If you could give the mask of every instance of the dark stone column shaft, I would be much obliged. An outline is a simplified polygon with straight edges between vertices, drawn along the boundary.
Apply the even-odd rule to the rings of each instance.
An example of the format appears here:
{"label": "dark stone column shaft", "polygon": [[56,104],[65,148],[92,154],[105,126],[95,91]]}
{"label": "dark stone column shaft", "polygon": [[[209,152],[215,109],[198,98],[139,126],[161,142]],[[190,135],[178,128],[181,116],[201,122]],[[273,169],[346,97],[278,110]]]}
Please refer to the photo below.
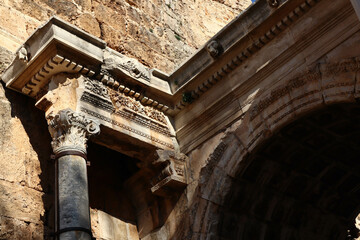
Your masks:
{"label": "dark stone column shaft", "polygon": [[[61,156],[57,161],[58,177],[57,181],[58,183],[58,231],[60,232],[59,237],[60,240],[91,240],[91,231],[89,205],[88,187],[86,163],[85,159],[79,156],[71,155]],[[68,229],[69,231],[61,232]]]}
{"label": "dark stone column shaft", "polygon": [[52,146],[57,162],[57,169],[56,173],[57,187],[56,208],[57,206],[56,217],[57,226],[56,233],[59,240],[91,240],[91,229],[90,220],[88,187],[86,161],[86,145],[88,138],[94,135],[99,134],[100,130],[99,125],[95,120],[87,118],[85,115],[75,112],[70,109],[64,109],[54,116],[49,116],[49,130],[52,136]]}

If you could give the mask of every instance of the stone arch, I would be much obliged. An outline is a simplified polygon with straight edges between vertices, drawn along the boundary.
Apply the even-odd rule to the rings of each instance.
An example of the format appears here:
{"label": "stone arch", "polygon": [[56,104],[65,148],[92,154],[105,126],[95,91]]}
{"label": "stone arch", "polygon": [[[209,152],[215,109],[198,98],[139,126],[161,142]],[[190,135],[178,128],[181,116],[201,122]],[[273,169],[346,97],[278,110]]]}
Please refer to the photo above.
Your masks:
{"label": "stone arch", "polygon": [[[225,205],[237,203],[230,203],[232,196],[242,193],[248,193],[247,189],[234,188],[238,177],[250,164],[254,154],[266,143],[279,133],[283,128],[291,123],[303,118],[312,113],[327,111],[328,106],[337,106],[343,104],[360,109],[356,103],[359,96],[359,77],[360,59],[352,58],[333,63],[323,63],[315,65],[293,78],[279,81],[272,87],[261,92],[249,106],[241,119],[228,128],[220,142],[208,159],[207,164],[201,171],[199,183],[199,203],[195,205],[195,217],[199,218],[193,226],[193,232],[198,233],[205,239],[279,239],[267,237],[265,233],[260,234],[257,238],[249,238],[236,236],[229,234],[223,234],[227,226],[231,225],[231,218],[226,220],[222,213]],[[248,220],[239,218],[238,221],[243,221],[244,225],[238,225],[238,232],[247,231],[264,232],[267,226],[253,224],[254,228],[250,230],[241,229]],[[302,239],[300,235],[298,236],[282,233],[281,239]],[[359,205],[355,204],[352,214],[358,210]],[[339,239],[346,236],[339,234]],[[351,215],[352,221],[355,216]]]}

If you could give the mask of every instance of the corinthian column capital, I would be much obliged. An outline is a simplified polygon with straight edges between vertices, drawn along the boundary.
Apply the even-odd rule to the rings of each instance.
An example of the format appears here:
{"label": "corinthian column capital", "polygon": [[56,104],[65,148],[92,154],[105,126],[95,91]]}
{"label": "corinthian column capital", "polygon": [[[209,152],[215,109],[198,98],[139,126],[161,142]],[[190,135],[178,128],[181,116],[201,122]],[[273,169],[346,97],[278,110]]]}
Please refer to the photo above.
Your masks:
{"label": "corinthian column capital", "polygon": [[58,114],[52,117],[49,122],[49,130],[52,137],[51,145],[55,154],[59,154],[63,152],[72,151],[82,152],[80,153],[86,154],[87,141],[90,136],[98,134],[100,132],[99,123],[95,120],[88,118],[82,114],[75,112],[70,109],[65,109],[58,112]]}

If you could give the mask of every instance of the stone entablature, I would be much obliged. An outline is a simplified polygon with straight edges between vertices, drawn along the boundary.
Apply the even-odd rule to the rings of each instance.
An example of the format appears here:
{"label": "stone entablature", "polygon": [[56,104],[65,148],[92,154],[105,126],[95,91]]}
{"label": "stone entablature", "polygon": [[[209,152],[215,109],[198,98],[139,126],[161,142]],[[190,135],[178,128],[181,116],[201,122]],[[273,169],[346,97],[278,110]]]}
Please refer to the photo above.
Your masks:
{"label": "stone entablature", "polygon": [[[217,132],[243,116],[252,102],[252,97],[244,100],[243,96],[254,96],[262,93],[253,91],[257,84],[272,84],[287,75],[283,70],[283,65],[287,63],[291,65],[288,69],[306,72],[310,66],[317,65],[316,59],[332,44],[337,44],[332,35],[338,35],[337,41],[357,32],[357,19],[350,3],[339,1],[333,2],[331,7],[324,11],[320,11],[326,4],[326,0],[297,0],[275,1],[260,0],[216,35],[190,59],[168,76],[154,69],[149,69],[138,62],[106,47],[104,42],[55,17],[38,30],[19,50],[17,58],[4,74],[3,78],[7,86],[35,98],[39,99],[37,106],[43,109],[47,108],[50,103],[43,97],[46,92],[46,87],[53,76],[59,73],[78,74],[103,84],[108,90],[110,100],[98,98],[99,94],[85,93],[79,100],[99,110],[95,111],[79,104],[79,110],[98,119],[111,128],[123,129],[125,134],[135,134],[143,141],[161,148],[174,149],[178,141],[181,151],[187,153]],[[114,98],[127,99],[132,106],[115,107]],[[151,117],[146,109],[154,109],[155,116],[165,114],[166,121],[159,121]],[[307,24],[306,16],[310,11],[315,12],[312,22],[304,33],[303,25]],[[125,125],[118,119],[124,119],[145,128],[138,131],[126,123]],[[297,58],[304,63],[295,66],[291,60]],[[312,53],[308,58],[300,57],[299,52]],[[319,40],[332,42],[315,47]],[[339,28],[344,21],[349,28]],[[151,129],[146,134],[143,129]],[[153,137],[152,130],[158,135]],[[262,57],[254,60],[261,53]],[[292,72],[290,76],[295,77]]]}
{"label": "stone entablature", "polygon": [[[38,100],[36,106],[45,111],[47,116],[49,110],[55,103],[56,99],[64,98],[63,94],[71,94],[64,99],[78,99],[69,106],[56,107],[62,109],[69,107],[95,119],[114,133],[109,133],[112,142],[122,139],[132,139],[133,145],[142,144],[154,152],[157,148],[164,149],[174,149],[176,144],[174,131],[163,113],[170,108],[160,100],[153,100],[152,96],[163,96],[162,99],[166,99],[170,92],[168,82],[156,77],[164,75],[156,70],[151,70],[132,59],[124,56],[106,47],[104,42],[57,18],[54,17],[36,31],[19,50],[16,58],[2,77],[8,87]],[[68,80],[73,87],[66,87],[70,92],[64,93],[52,87],[59,84],[50,85],[59,74],[67,74],[71,78],[79,80]],[[79,89],[74,85],[79,83]],[[70,82],[77,82],[76,84],[71,84]]]}
{"label": "stone entablature", "polygon": [[[175,135],[182,151],[188,152],[217,131],[220,126],[224,127],[237,118],[239,114],[232,118],[233,111],[243,112],[243,106],[232,106],[225,104],[227,98],[233,98],[235,88],[231,89],[223,89],[220,96],[215,85],[234,75],[244,65],[251,63],[251,56],[260,51],[265,51],[274,39],[299,21],[301,17],[322,1],[316,0],[302,0],[274,1],[264,1],[258,1],[244,14],[238,17],[212,39],[191,58],[169,76],[154,69],[149,69],[133,59],[124,56],[108,48],[104,42],[59,19],[54,17],[27,40],[23,47],[19,49],[17,58],[4,74],[3,78],[7,86],[35,98],[39,99],[38,107],[47,108],[49,103],[42,97],[46,91],[46,87],[52,76],[62,72],[82,75],[102,83],[113,93],[126,96],[141,104],[144,108],[153,108],[165,114],[171,118],[172,126],[167,122],[157,122],[146,114],[141,114],[126,107],[111,114],[129,119],[130,114],[142,126],[146,125],[161,135],[171,135],[172,141],[161,139],[156,142],[166,148],[170,148]],[[116,128],[126,129],[127,126],[109,116],[109,111],[114,111],[105,100],[100,100],[98,105],[103,107],[99,111],[106,111],[105,115],[82,106],[82,111]],[[258,75],[266,68],[272,64],[271,60],[267,67],[265,62],[258,63],[259,72],[252,75]],[[145,134],[141,140],[153,144],[154,137],[150,134]],[[98,101],[93,97],[83,95],[82,99],[89,104]],[[220,114],[228,120],[219,125],[215,119]],[[211,107],[219,104],[217,114],[212,113]],[[128,131],[136,134],[144,131],[136,132],[131,126]],[[163,129],[165,125],[169,126],[172,130]],[[262,16],[256,13],[261,10]],[[255,17],[260,19],[253,21]],[[207,95],[211,94],[210,99]]]}
{"label": "stone entablature", "polygon": [[85,114],[99,120],[102,125],[106,126],[122,133],[139,139],[144,142],[148,142],[153,145],[161,149],[174,149],[172,138],[174,135],[171,131],[168,124],[167,119],[163,112],[153,107],[144,105],[135,98],[128,96],[123,92],[117,91],[94,79],[82,77],[79,84],[84,85],[84,90],[80,93],[78,109]]}

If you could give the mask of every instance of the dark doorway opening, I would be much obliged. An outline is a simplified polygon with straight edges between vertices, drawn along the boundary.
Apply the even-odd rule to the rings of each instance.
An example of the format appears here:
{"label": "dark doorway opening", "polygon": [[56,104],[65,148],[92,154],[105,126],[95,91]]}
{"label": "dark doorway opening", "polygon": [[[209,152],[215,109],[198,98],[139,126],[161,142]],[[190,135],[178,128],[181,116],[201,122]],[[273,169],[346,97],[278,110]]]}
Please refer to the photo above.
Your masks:
{"label": "dark doorway opening", "polygon": [[137,166],[138,160],[125,155],[105,147],[89,142],[88,151],[88,160],[90,163],[88,170],[89,198],[91,208],[107,214],[112,217],[131,224],[136,225],[136,216],[133,204],[132,205],[131,197],[123,186],[126,180],[136,173],[139,169]]}
{"label": "dark doorway opening", "polygon": [[360,198],[360,104],[338,104],[307,114],[283,128],[255,150],[253,154],[244,160],[222,213],[222,222],[220,226],[220,235],[225,239],[298,239],[305,240],[318,239],[347,239],[348,229],[355,238],[357,232],[354,228],[354,220],[359,212]]}

